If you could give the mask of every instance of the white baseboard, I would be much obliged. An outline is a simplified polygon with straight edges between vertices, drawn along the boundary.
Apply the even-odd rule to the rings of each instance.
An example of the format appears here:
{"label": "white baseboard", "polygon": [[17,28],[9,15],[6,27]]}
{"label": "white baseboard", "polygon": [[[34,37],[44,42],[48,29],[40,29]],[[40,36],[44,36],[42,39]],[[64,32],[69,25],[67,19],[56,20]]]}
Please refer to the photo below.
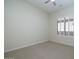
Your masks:
{"label": "white baseboard", "polygon": [[34,45],[41,43],[48,41],[49,40],[41,40],[43,41],[39,41],[27,44],[28,45],[24,45],[16,48],[14,48],[3,52],[5,53],[16,50],[26,47],[28,47]]}
{"label": "white baseboard", "polygon": [[50,40],[48,41],[52,42],[64,45],[74,47],[72,44],[70,44],[62,42]]}
{"label": "white baseboard", "polygon": [[[48,41],[49,40],[40,40],[42,41],[33,42],[26,45],[25,45],[15,48],[5,51],[3,52],[5,53],[16,50],[26,47],[28,47],[34,45],[41,43]],[[70,46],[75,47],[72,45],[61,42],[50,40],[49,41],[61,44]]]}

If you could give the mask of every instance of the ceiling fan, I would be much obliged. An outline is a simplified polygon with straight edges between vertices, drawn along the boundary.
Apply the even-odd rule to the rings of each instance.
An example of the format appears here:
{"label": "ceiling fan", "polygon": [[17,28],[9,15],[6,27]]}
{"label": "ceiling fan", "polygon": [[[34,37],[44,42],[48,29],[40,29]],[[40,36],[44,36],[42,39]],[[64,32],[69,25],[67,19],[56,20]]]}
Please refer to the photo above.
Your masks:
{"label": "ceiling fan", "polygon": [[44,4],[49,4],[47,3],[52,2],[55,7],[56,3],[55,0],[48,0],[44,2],[46,3]]}

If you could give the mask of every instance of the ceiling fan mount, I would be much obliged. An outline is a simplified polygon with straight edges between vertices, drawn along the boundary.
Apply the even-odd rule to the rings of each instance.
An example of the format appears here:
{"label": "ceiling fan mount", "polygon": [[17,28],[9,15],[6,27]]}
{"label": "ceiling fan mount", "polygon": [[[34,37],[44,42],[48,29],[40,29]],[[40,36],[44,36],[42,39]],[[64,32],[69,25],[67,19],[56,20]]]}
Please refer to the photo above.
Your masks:
{"label": "ceiling fan mount", "polygon": [[56,3],[55,0],[48,0],[44,2],[46,3],[44,4],[49,4],[47,3],[52,2],[55,7]]}

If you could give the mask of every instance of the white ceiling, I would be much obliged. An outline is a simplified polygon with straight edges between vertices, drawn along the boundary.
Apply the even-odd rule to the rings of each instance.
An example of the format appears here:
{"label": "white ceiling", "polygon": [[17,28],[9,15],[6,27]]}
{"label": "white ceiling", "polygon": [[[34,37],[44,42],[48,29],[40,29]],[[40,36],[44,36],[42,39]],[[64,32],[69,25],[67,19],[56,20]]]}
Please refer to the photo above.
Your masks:
{"label": "white ceiling", "polygon": [[[48,1],[46,0],[23,0],[30,3],[31,3],[31,4],[41,8],[42,9],[48,12],[51,12],[62,8],[65,7],[69,6],[74,4],[74,0],[55,0],[57,5],[55,6],[54,7],[52,2],[47,3],[49,4],[44,4],[45,1]],[[60,6],[61,4],[62,6],[63,7]]]}

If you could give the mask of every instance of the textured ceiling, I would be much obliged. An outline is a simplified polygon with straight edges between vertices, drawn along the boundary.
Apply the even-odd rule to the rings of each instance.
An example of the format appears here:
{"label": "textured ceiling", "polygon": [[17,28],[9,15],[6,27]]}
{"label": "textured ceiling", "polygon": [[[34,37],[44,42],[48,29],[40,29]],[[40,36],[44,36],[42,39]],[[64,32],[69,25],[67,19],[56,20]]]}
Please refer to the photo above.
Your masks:
{"label": "textured ceiling", "polygon": [[52,2],[47,3],[49,4],[44,4],[45,1],[48,1],[46,0],[23,0],[30,3],[31,3],[31,4],[36,6],[48,12],[50,12],[63,8],[74,4],[74,0],[55,0],[55,1],[57,5],[55,6],[54,7]]}

